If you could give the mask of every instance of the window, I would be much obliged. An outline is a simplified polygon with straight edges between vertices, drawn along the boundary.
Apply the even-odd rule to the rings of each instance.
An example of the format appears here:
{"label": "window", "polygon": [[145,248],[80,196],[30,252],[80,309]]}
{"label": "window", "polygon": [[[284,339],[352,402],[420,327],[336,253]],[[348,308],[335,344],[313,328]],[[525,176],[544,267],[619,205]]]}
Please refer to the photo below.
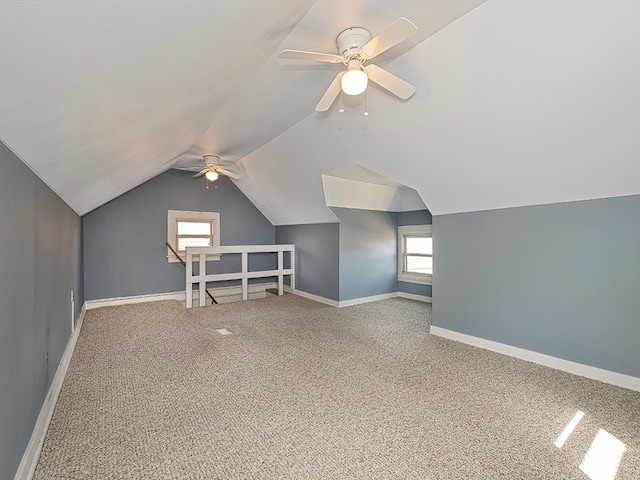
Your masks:
{"label": "window", "polygon": [[[169,210],[167,218],[167,241],[184,259],[184,255],[188,246],[220,246],[219,213],[215,212],[182,211],[174,210]],[[177,262],[179,261],[171,251],[167,249],[168,262]],[[209,255],[206,260],[219,260],[220,255]]]}
{"label": "window", "polygon": [[213,243],[213,220],[176,219],[176,239],[175,244],[178,252],[185,252],[187,246],[211,246]]}
{"label": "window", "polygon": [[431,284],[433,272],[433,254],[432,231],[431,225],[417,225],[415,226],[404,226],[398,227],[398,280],[400,281],[423,284]]}

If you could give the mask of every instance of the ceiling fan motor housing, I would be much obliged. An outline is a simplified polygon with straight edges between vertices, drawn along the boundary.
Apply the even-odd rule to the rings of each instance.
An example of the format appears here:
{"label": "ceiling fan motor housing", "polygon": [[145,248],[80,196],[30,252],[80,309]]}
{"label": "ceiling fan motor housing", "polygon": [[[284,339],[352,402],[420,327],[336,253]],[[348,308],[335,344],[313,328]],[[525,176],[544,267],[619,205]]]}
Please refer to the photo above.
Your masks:
{"label": "ceiling fan motor housing", "polygon": [[204,161],[206,166],[213,165],[215,165],[219,163],[220,157],[215,155],[204,155]]}
{"label": "ceiling fan motor housing", "polygon": [[358,53],[359,51],[372,37],[369,31],[361,27],[351,27],[341,32],[336,39],[336,43],[338,51],[342,56],[347,57]]}

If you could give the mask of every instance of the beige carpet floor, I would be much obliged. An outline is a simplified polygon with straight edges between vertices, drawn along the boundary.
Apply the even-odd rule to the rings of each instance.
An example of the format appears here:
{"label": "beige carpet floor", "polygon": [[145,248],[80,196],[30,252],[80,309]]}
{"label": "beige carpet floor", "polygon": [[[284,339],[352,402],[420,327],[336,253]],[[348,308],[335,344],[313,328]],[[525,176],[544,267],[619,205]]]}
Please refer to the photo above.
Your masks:
{"label": "beige carpet floor", "polygon": [[[291,295],[280,297],[187,310],[177,301],[104,308],[88,312],[43,448],[35,479],[583,479],[611,480],[640,478],[640,394],[429,335],[430,306],[400,298],[339,309]],[[553,444],[579,410],[585,415],[560,449]],[[233,334],[224,337],[215,330],[226,326]]]}

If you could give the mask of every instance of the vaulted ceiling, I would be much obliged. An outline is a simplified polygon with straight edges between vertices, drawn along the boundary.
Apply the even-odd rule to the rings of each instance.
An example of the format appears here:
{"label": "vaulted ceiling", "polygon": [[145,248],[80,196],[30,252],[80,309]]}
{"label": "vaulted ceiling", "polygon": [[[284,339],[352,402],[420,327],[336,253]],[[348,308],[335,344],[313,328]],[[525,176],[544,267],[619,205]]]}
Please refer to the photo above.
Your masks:
{"label": "vaulted ceiling", "polygon": [[[0,2],[0,138],[79,214],[84,214],[171,167],[193,164],[183,153],[216,154],[233,161],[242,178],[235,183],[275,225],[336,221],[326,204],[322,175],[357,165],[416,190],[433,214],[440,214],[616,196],[640,193],[640,93],[640,32],[636,24],[640,7],[635,1],[470,0],[253,0],[199,2]],[[407,101],[398,100],[373,85],[359,98],[340,98],[327,114],[316,114],[313,108],[340,67],[281,60],[277,55],[282,48],[335,52],[335,35],[349,26],[363,26],[375,35],[400,16],[410,18],[420,29],[414,37],[388,52],[376,62],[417,87],[417,93]]]}

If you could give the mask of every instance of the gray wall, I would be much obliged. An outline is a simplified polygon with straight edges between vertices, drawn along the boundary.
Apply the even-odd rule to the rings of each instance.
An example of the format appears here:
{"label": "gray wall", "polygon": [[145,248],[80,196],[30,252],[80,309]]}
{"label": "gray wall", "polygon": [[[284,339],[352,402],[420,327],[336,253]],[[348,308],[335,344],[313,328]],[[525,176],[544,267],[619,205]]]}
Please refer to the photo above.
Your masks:
{"label": "gray wall", "polygon": [[340,301],[394,292],[397,290],[397,213],[367,210],[340,208],[333,207],[333,211],[340,220]]}
{"label": "gray wall", "polygon": [[[91,212],[83,217],[85,292],[86,300],[178,291],[184,290],[185,272],[180,263],[168,263],[165,243],[167,239],[167,210],[215,211],[220,213],[221,245],[262,244],[275,244],[275,228],[228,178],[222,177],[207,190],[203,179],[192,179],[193,173],[169,170]],[[240,270],[240,255],[224,255],[219,262],[210,262],[209,272],[220,273]],[[263,270],[275,268],[275,254],[251,254],[249,265],[250,270]],[[256,279],[261,283],[271,279]],[[226,281],[218,286],[230,284]]]}
{"label": "gray wall", "polygon": [[331,299],[341,301],[399,291],[427,296],[431,296],[431,286],[420,285],[397,281],[397,228],[400,217],[403,225],[431,224],[431,214],[426,210],[399,213],[331,207],[341,223],[294,225],[276,227],[276,243],[296,243],[297,265],[297,289]]}
{"label": "gray wall", "polygon": [[398,226],[419,225],[432,225],[432,216],[429,210],[423,209],[424,210],[419,210],[402,212],[398,212]]}
{"label": "gray wall", "polygon": [[305,292],[335,300],[339,300],[339,284],[340,280],[339,263],[339,239],[340,223],[329,223],[325,224],[315,224],[280,226],[276,227],[276,244],[296,244],[296,288]]}
{"label": "gray wall", "polygon": [[640,195],[598,200],[439,216],[434,217],[435,268],[433,325],[624,374],[640,376],[640,294]]}
{"label": "gray wall", "polygon": [[[83,302],[82,282],[81,219],[10,151],[0,142],[0,281],[0,478],[7,479],[13,478],[31,435],[39,412],[71,333],[71,318],[76,319]],[[75,313],[71,311],[70,291],[75,293]]]}
{"label": "gray wall", "polygon": [[[432,225],[432,216],[429,210],[425,209],[421,210],[402,212],[398,212],[398,226],[421,225]],[[412,283],[408,282],[398,281],[398,291],[418,295],[432,297],[432,286]]]}

